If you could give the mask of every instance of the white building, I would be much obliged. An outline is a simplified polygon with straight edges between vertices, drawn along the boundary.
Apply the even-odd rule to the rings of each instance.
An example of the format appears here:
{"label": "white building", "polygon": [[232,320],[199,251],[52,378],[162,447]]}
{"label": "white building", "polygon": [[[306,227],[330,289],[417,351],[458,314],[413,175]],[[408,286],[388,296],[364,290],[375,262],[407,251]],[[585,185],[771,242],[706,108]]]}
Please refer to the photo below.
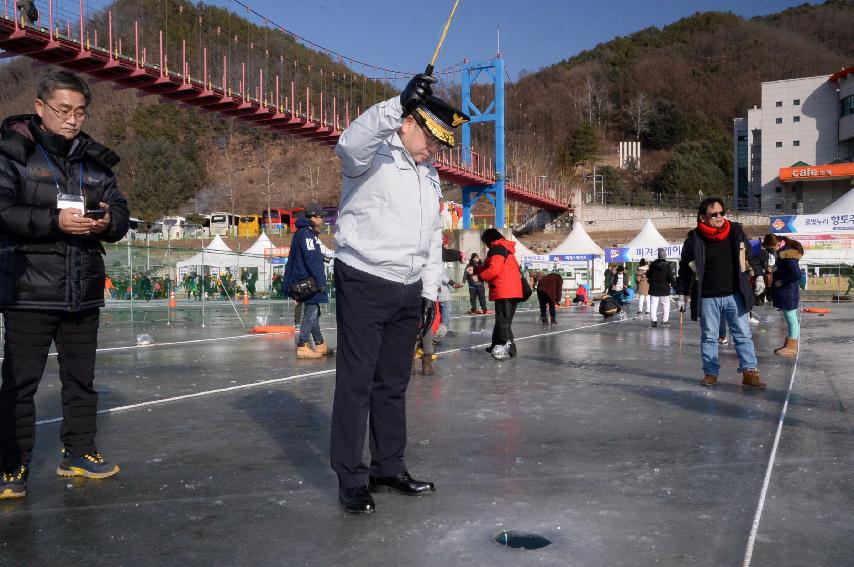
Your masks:
{"label": "white building", "polygon": [[854,66],[831,75],[767,82],[761,84],[761,106],[749,110],[746,118],[735,118],[733,129],[734,174],[733,179],[734,199],[739,210],[756,211],[771,214],[816,213],[843,195],[854,185]]}

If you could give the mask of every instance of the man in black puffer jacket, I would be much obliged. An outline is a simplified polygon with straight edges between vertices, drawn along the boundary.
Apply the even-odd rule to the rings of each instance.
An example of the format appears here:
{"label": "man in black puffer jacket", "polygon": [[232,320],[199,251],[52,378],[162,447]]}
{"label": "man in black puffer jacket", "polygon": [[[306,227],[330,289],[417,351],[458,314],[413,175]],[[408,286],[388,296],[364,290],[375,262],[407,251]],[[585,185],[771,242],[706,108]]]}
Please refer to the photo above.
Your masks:
{"label": "man in black puffer jacket", "polygon": [[666,250],[660,247],[657,252],[658,256],[656,260],[651,263],[646,275],[649,286],[650,306],[650,317],[652,327],[657,327],[657,313],[660,302],[663,310],[661,326],[666,327],[670,326],[669,320],[670,314],[670,300],[671,288],[676,288],[676,280],[670,265],[666,258]]}
{"label": "man in black puffer jacket", "polygon": [[57,475],[105,478],[118,472],[118,465],[106,462],[95,446],[97,396],[93,385],[100,309],[103,305],[105,273],[103,241],[116,242],[126,235],[129,223],[127,202],[117,187],[112,169],[120,158],[81,131],[91,99],[89,87],[82,79],[68,72],[50,72],[39,83],[34,115],[8,117],[0,127],[0,308],[4,311],[5,339],[0,390],[0,499],[25,496],[29,463],[34,445],[35,421],[34,398],[52,342],[56,344],[62,388],[63,421],[60,435],[64,448]]}

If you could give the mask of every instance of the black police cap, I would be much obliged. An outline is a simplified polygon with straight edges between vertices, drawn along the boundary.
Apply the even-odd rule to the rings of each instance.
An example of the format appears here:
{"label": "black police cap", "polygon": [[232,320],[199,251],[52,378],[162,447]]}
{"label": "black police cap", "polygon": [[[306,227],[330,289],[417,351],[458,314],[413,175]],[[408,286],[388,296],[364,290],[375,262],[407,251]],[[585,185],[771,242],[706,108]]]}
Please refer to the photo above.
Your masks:
{"label": "black police cap", "polygon": [[470,117],[458,109],[452,106],[436,96],[431,95],[426,103],[416,108],[412,115],[420,125],[428,129],[431,134],[446,146],[451,147],[455,146],[454,129],[463,124],[470,121]]}

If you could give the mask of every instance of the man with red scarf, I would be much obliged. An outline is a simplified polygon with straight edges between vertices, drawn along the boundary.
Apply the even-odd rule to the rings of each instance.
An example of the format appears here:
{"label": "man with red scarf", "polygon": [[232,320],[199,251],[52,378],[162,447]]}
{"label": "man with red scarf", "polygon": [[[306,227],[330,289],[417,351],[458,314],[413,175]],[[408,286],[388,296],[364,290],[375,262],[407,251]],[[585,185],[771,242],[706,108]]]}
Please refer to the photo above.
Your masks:
{"label": "man with red scarf", "polygon": [[749,316],[754,297],[750,276],[762,274],[761,264],[752,253],[750,244],[741,224],[727,220],[722,200],[715,197],[708,197],[699,204],[697,227],[689,232],[683,246],[677,282],[679,311],[684,311],[689,296],[695,307],[691,310],[693,321],[699,317],[701,328],[701,350],[704,375],[703,386],[712,386],[716,384],[720,368],[718,361],[718,335],[721,318],[727,321],[738,357],[743,386],[764,389],[766,384],[761,382],[749,322]]}

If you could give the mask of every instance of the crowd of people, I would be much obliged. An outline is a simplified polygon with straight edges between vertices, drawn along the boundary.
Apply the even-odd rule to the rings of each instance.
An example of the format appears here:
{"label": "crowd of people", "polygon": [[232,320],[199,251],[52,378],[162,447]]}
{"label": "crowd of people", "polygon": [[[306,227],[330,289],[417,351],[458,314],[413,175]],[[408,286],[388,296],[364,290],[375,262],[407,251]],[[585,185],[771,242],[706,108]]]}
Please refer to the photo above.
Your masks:
{"label": "crowd of people", "polygon": [[[373,493],[391,491],[411,496],[435,493],[435,483],[413,478],[406,464],[406,391],[420,350],[420,373],[431,376],[437,340],[450,334],[451,290],[462,286],[448,277],[443,261],[464,261],[461,252],[449,249],[442,233],[439,178],[430,158],[442,145],[454,147],[455,129],[470,118],[432,93],[435,78],[426,74],[414,76],[400,95],[370,107],[343,132],[336,148],[342,171],[342,195],[335,230],[336,350],[329,349],[319,324],[322,309],[329,303],[329,283],[324,262],[333,260],[317,238],[323,226],[323,209],[311,202],[297,224],[285,273],[273,282],[277,292],[298,302],[300,312],[295,355],[302,360],[335,356],[336,372],[330,436],[330,465],[338,479],[338,500],[345,512],[369,514],[376,510]],[[0,499],[25,497],[35,430],[34,398],[51,344],[56,343],[62,384],[63,423],[60,432],[63,448],[57,474],[102,479],[120,471],[98,451],[95,441],[98,394],[93,387],[98,326],[105,289],[145,300],[164,296],[172,290],[159,279],[141,275],[129,281],[106,280],[102,242],[117,242],[128,231],[129,209],[111,171],[120,158],[82,132],[92,97],[87,84],[72,73],[51,71],[39,84],[34,114],[6,118],[0,129],[0,306],[4,313],[5,336],[0,391]],[[690,306],[691,319],[700,321],[703,386],[715,386],[720,374],[718,352],[722,332],[732,335],[744,386],[763,389],[748,318],[756,293],[762,293],[767,269],[755,258],[741,224],[727,220],[721,199],[707,198],[699,206],[696,227],[687,235],[676,276],[662,249],[648,266],[642,261],[633,287],[629,273],[622,265],[609,268],[599,310],[607,318],[623,313],[638,294],[638,314],[649,314],[652,327],[669,325],[671,295],[675,291],[680,312]],[[472,314],[487,314],[487,299],[494,304],[494,326],[487,352],[498,361],[519,355],[512,325],[518,306],[536,291],[542,325],[555,326],[564,283],[557,273],[523,274],[515,255],[516,244],[492,227],[480,234],[487,256],[471,255],[464,269]],[[776,260],[770,283],[774,303],[783,313],[788,335],[777,355],[797,354],[799,334],[797,314],[802,248],[795,240],[767,235],[762,246]],[[224,299],[234,297],[239,287],[254,295],[256,275],[243,271],[239,282],[227,271],[213,277],[189,272],[180,283],[190,300],[217,293]],[[588,288],[578,286],[576,304],[593,304]],[[23,171],[49,172],[52,183],[31,180]],[[369,439],[370,463],[363,462],[365,440]]]}

